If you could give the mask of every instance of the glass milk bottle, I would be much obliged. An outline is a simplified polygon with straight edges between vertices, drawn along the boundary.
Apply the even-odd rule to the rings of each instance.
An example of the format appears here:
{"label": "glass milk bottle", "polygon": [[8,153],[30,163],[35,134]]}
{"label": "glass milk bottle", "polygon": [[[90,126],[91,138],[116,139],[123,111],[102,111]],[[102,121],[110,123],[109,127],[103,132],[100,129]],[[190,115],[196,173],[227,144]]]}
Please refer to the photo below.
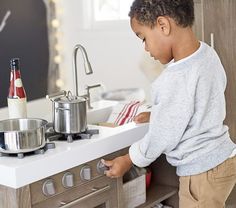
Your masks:
{"label": "glass milk bottle", "polygon": [[21,78],[20,67],[20,63],[19,58],[12,58],[10,62],[11,71],[10,74],[10,83],[9,92],[7,100],[8,100],[8,104],[9,118],[26,118],[27,116],[27,109],[26,104],[27,102],[26,95]]}

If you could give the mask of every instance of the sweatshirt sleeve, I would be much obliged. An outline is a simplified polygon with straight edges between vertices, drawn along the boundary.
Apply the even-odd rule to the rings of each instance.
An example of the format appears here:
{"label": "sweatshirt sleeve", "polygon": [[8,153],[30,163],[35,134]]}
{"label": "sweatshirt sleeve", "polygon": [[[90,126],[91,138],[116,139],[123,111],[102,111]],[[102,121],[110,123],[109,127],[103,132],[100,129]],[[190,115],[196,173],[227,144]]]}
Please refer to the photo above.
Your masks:
{"label": "sweatshirt sleeve", "polygon": [[139,167],[143,167],[147,166],[159,157],[162,153],[166,153],[174,149],[180,141],[187,127],[193,112],[193,105],[191,105],[191,100],[186,88],[185,79],[179,77],[172,80],[159,89],[155,97],[155,103],[152,107],[150,120],[149,129],[147,133],[142,139],[131,145],[129,151],[130,157],[133,163]]}

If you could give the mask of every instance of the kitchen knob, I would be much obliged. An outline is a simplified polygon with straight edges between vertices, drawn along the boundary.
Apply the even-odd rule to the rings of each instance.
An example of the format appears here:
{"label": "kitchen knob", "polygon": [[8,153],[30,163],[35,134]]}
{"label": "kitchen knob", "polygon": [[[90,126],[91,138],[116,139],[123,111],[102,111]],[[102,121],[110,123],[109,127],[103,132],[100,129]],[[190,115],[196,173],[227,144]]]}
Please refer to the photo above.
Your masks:
{"label": "kitchen knob", "polygon": [[51,196],[55,194],[56,193],[55,188],[55,187],[54,183],[52,179],[47,179],[49,180],[46,180],[43,184],[42,190],[44,195],[47,196]]}
{"label": "kitchen knob", "polygon": [[82,168],[80,172],[80,176],[82,180],[91,180],[92,176],[92,171],[90,166],[87,165],[83,167]]}
{"label": "kitchen knob", "polygon": [[108,168],[110,167],[105,166],[101,161],[101,159],[97,164],[97,172],[100,174],[104,174],[105,171],[110,169]]}
{"label": "kitchen knob", "polygon": [[63,175],[62,180],[62,184],[65,188],[69,188],[74,186],[74,175],[72,173],[68,172],[67,172]]}

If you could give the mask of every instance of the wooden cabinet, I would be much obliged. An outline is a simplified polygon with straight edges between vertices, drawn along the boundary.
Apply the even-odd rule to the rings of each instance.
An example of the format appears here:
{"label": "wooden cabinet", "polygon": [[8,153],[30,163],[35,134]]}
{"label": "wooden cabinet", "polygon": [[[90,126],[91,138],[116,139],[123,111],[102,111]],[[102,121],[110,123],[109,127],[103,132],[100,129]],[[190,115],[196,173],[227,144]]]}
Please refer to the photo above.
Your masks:
{"label": "wooden cabinet", "polygon": [[199,40],[203,40],[203,35],[204,37],[203,30],[203,13],[202,4],[202,0],[194,0],[194,5],[195,19],[193,27],[193,30],[195,34]]}
{"label": "wooden cabinet", "polygon": [[227,113],[225,123],[229,126],[229,130],[231,138],[236,143],[236,81],[236,63],[235,59],[236,47],[236,40],[235,36],[236,32],[236,25],[234,21],[236,17],[236,0],[194,0],[195,4],[195,23],[193,28],[195,33],[200,40],[202,40],[212,46],[217,52],[225,69],[227,77],[227,86],[225,94],[226,98],[226,109]]}
{"label": "wooden cabinet", "polygon": [[[227,86],[225,94],[226,100],[226,115],[225,124],[229,126],[229,130],[231,139],[236,143],[236,62],[235,58],[236,50],[236,26],[235,22],[236,16],[236,0],[194,0],[195,4],[195,13],[196,21],[195,19],[194,31],[198,38],[203,41],[214,47],[218,54],[220,58],[226,72],[227,78]],[[236,186],[226,202],[227,207],[236,207]]]}
{"label": "wooden cabinet", "polygon": [[142,205],[141,205],[137,208],[151,208],[155,205],[159,203],[161,203],[172,206],[174,208],[178,208],[178,185],[179,187],[178,180],[179,177],[176,174],[176,168],[170,165],[166,160],[166,159],[165,155],[161,155],[157,160],[150,165],[150,168],[152,172],[151,186],[150,187],[147,191],[146,199],[146,203]]}
{"label": "wooden cabinet", "polygon": [[203,13],[204,25],[203,27],[204,41],[209,44],[213,44],[215,49],[220,57],[221,60],[226,72],[227,76],[226,100],[226,104],[227,114],[225,122],[229,127],[231,138],[236,143],[236,62],[235,58],[236,50],[236,37],[235,39],[236,31],[236,26],[235,22],[236,16],[236,0],[203,0]]}

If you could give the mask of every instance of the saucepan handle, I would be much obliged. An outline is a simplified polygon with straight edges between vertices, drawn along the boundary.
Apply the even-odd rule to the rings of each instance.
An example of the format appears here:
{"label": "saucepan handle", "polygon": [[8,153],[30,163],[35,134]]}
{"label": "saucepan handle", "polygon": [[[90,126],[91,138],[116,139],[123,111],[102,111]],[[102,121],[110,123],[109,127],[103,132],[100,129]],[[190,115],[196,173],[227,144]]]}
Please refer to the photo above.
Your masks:
{"label": "saucepan handle", "polygon": [[62,90],[62,91],[48,95],[46,95],[46,98],[49,99],[53,102],[54,102],[54,100],[60,97],[62,97],[66,96],[67,92],[64,90]]}

